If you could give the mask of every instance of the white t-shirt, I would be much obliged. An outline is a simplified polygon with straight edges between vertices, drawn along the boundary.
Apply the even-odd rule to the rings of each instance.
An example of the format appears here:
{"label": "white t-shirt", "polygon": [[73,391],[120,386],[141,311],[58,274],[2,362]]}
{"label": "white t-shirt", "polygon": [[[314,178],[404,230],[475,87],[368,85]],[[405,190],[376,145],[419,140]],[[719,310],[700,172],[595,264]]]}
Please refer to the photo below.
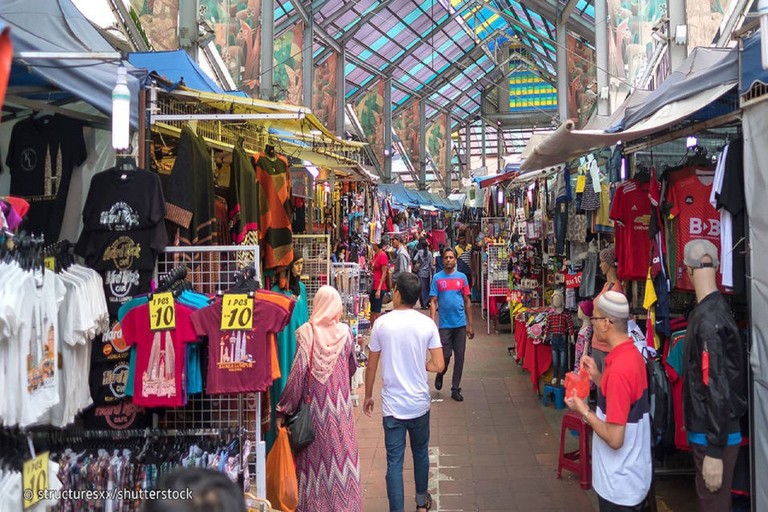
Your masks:
{"label": "white t-shirt", "polygon": [[403,420],[419,418],[430,410],[430,399],[428,379],[426,368],[427,350],[441,348],[439,333],[436,324],[428,317],[412,309],[410,310],[395,310],[379,318],[374,324],[369,347],[370,352],[380,352],[380,357],[383,381],[382,394],[382,406],[383,416],[391,416]]}
{"label": "white t-shirt", "polygon": [[[721,216],[720,235],[720,258],[718,271],[722,274],[722,285],[728,288],[733,288],[733,262],[732,217],[731,213],[724,208],[719,210]],[[726,146],[718,160],[713,184],[710,196],[710,203],[716,210],[718,207],[717,198],[721,191],[724,179],[726,161],[729,147]]]}

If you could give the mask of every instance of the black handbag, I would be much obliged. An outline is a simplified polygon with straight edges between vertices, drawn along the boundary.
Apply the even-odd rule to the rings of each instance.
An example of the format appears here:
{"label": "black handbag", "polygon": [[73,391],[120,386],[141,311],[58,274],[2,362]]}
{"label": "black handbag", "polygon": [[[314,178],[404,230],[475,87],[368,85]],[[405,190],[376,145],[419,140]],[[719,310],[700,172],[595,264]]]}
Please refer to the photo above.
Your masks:
{"label": "black handbag", "polygon": [[309,368],[307,376],[307,394],[306,399],[301,405],[298,411],[287,418],[286,425],[289,430],[289,442],[294,453],[298,453],[302,451],[311,444],[315,439],[315,433],[311,408],[311,402],[309,386],[311,375],[312,363],[314,348],[314,336],[309,357]]}

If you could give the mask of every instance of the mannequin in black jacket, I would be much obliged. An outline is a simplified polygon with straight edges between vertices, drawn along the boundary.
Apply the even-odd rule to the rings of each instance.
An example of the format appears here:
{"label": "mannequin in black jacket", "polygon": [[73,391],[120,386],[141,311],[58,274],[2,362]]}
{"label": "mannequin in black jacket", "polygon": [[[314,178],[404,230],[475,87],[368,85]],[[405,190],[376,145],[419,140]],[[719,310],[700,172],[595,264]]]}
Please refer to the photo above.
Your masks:
{"label": "mannequin in black jacket", "polygon": [[684,417],[689,442],[693,449],[697,472],[696,484],[701,510],[705,512],[729,512],[731,508],[731,483],[741,440],[739,421],[747,407],[746,351],[729,307],[718,290],[716,283],[718,260],[718,249],[708,240],[699,239],[686,243],[684,264],[697,294],[697,305],[690,316],[686,334],[684,358]]}

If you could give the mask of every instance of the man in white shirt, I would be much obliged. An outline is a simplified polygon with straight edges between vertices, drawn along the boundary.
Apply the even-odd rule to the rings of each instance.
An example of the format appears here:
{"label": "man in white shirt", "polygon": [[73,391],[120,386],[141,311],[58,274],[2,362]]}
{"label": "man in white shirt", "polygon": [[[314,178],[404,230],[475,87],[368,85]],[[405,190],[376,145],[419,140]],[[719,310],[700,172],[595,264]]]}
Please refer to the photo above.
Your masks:
{"label": "man in white shirt", "polygon": [[374,406],[373,391],[378,365],[381,360],[383,385],[382,390],[382,408],[387,456],[387,468],[386,483],[391,512],[404,511],[403,466],[407,431],[409,436],[414,462],[417,512],[425,512],[431,508],[432,500],[428,493],[430,418],[429,410],[431,401],[427,372],[440,373],[444,368],[442,346],[436,325],[430,318],[413,309],[420,295],[421,285],[419,278],[414,273],[406,272],[400,275],[395,284],[393,295],[394,311],[378,319],[373,328],[370,345],[369,364],[366,373],[366,388],[364,411],[370,417]]}

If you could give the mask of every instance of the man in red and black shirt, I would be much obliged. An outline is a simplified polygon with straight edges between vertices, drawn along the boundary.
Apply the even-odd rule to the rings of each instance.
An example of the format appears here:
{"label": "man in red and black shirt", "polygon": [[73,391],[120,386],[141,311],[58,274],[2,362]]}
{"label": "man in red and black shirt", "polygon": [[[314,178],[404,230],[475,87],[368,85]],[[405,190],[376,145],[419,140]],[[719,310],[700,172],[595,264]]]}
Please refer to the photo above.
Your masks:
{"label": "man in red and black shirt", "polygon": [[583,356],[581,360],[582,367],[587,369],[593,382],[600,387],[601,393],[598,399],[597,410],[593,413],[585,403],[575,395],[566,399],[567,406],[581,415],[584,421],[593,428],[593,486],[599,497],[600,512],[639,512],[650,488],[652,476],[650,421],[650,408],[646,369],[643,357],[627,334],[627,324],[629,309],[626,297],[618,292],[608,291],[595,301],[592,322],[595,336],[608,344],[610,348],[602,375],[591,357]]}

